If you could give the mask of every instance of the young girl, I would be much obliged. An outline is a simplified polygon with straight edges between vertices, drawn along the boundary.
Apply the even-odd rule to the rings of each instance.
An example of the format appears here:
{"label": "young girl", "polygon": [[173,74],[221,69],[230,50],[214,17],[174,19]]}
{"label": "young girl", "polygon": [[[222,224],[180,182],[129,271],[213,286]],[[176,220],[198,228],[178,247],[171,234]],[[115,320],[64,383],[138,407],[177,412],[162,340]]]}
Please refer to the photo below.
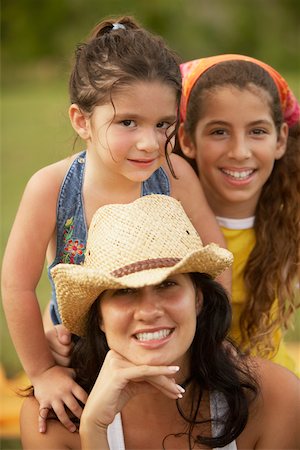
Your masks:
{"label": "young girl", "polygon": [[215,214],[224,234],[228,247],[234,254],[232,299],[233,305],[233,323],[230,335],[247,348],[294,370],[294,364],[283,345],[281,329],[287,328],[289,316],[296,310],[297,292],[299,301],[300,187],[300,109],[295,97],[280,74],[263,62],[243,55],[220,55],[188,62],[181,66],[183,77],[183,96],[181,106],[182,123],[179,132],[180,145],[185,156],[193,163],[201,181],[208,202]]}
{"label": "young girl", "polygon": [[230,348],[230,343],[224,344],[231,320],[230,302],[224,290],[213,278],[232,263],[231,252],[212,244],[204,246],[179,202],[169,196],[151,194],[126,205],[105,205],[96,212],[90,227],[85,261],[83,265],[58,264],[52,271],[62,320],[68,329],[80,336],[72,355],[72,365],[76,370],[77,380],[90,394],[82,415],[78,433],[71,434],[52,416],[46,434],[39,434],[35,425],[40,408],[34,398],[26,399],[21,412],[21,436],[23,449],[85,449],[136,450],[222,448],[226,450],[247,449],[299,449],[300,435],[298,420],[300,409],[300,382],[294,374],[270,361],[245,357]]}
{"label": "young girl", "polygon": [[[26,188],[8,242],[3,264],[2,283],[4,307],[11,335],[22,364],[34,388],[35,395],[42,408],[52,407],[61,421],[72,431],[76,429],[65,412],[65,405],[79,418],[82,409],[78,401],[85,403],[87,393],[73,381],[73,370],[56,364],[45,338],[41,316],[35,290],[43,268],[45,257],[50,265],[49,269],[60,263],[81,264],[84,259],[87,231],[93,214],[100,206],[111,203],[128,203],[142,196],[153,193],[171,195],[180,200],[201,236],[204,242],[216,241],[222,244],[222,236],[214,217],[207,204],[195,174],[187,162],[176,155],[171,155],[177,127],[181,89],[181,76],[177,58],[166,46],[162,40],[141,28],[130,18],[125,17],[118,20],[107,20],[96,26],[87,42],[77,47],[74,67],[70,79],[71,104],[69,112],[71,122],[76,132],[86,142],[86,151],[42,169],[33,176]],[[54,324],[61,322],[53,289],[51,304],[51,315]],[[42,418],[41,431],[45,430]]]}

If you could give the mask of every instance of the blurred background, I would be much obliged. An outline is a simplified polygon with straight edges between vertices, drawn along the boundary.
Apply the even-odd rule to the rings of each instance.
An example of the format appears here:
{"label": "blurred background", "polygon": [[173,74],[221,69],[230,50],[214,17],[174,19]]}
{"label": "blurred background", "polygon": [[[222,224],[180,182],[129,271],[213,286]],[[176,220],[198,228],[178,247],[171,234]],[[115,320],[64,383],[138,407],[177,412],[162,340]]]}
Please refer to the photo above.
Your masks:
{"label": "blurred background", "polygon": [[[167,42],[181,57],[182,61],[222,53],[241,53],[261,59],[273,66],[283,74],[300,99],[300,0],[106,0],[2,0],[1,5],[1,133],[1,258],[22,193],[29,177],[40,168],[62,158],[75,151],[74,144],[75,137],[68,120],[68,76],[76,44],[84,40],[93,26],[107,16],[132,15],[149,30],[163,36]],[[9,336],[1,307],[1,363],[3,380],[16,378],[22,369]],[[41,309],[48,301],[50,292],[45,272],[38,287]],[[292,343],[300,341],[300,317],[297,313],[294,329],[288,333],[286,339]],[[20,448],[17,440],[3,439],[1,448]],[[39,239],[39,229],[33,233],[32,239]],[[5,420],[4,412],[1,417]]]}

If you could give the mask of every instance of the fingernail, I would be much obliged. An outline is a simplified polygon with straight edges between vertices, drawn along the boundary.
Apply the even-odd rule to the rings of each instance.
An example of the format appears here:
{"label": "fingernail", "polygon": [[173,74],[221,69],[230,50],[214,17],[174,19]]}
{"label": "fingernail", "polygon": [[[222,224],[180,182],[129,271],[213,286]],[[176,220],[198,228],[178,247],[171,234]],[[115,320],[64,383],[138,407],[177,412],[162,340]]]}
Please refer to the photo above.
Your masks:
{"label": "fingernail", "polygon": [[181,392],[179,393],[184,393],[185,391],[185,389],[180,385],[176,384],[177,389]]}
{"label": "fingernail", "polygon": [[72,425],[69,429],[70,432],[74,433],[77,429],[75,425],[73,427]]}
{"label": "fingernail", "polygon": [[183,395],[182,394],[178,394],[177,397],[181,399],[182,397],[183,399]]}
{"label": "fingernail", "polygon": [[179,371],[180,367],[178,366],[168,366],[168,368],[171,372],[175,372]]}

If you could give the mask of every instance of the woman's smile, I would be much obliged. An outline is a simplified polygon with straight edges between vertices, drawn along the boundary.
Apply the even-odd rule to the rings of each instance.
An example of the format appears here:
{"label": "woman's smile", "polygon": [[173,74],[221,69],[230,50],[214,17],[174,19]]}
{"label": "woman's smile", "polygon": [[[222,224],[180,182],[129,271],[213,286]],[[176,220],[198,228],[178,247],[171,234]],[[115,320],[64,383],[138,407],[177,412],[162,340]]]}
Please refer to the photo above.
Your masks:
{"label": "woman's smile", "polygon": [[163,345],[169,341],[173,332],[175,328],[161,328],[156,330],[150,331],[140,331],[133,335],[134,339],[138,342],[138,344],[143,346],[144,347],[151,348]]}

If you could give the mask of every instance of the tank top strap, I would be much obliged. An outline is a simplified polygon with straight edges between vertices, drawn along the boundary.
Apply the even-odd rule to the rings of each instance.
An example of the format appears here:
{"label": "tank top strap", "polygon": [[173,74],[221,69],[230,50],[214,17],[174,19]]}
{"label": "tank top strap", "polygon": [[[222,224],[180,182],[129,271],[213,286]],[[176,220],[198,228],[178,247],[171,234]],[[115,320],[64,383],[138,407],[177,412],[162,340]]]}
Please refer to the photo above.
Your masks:
{"label": "tank top strap", "polygon": [[82,152],[73,162],[68,171],[62,184],[58,200],[57,211],[57,254],[58,262],[64,263],[79,264],[84,261],[84,253],[87,236],[87,228],[83,204],[82,191],[86,158],[85,160],[86,152]]}
{"label": "tank top strap", "polygon": [[84,256],[87,237],[87,227],[85,217],[82,194],[82,189],[85,169],[86,155],[85,151],[79,154],[72,163],[63,180],[58,198],[57,207],[57,219],[56,228],[57,232],[56,249],[56,255],[54,260],[48,268],[48,275],[52,288],[52,294],[50,308],[52,319],[56,323],[60,323],[60,318],[57,306],[55,291],[52,278],[50,273],[50,269],[59,263],[80,264],[84,261]]}
{"label": "tank top strap", "polygon": [[125,446],[123,430],[121,414],[117,413],[112,423],[108,426],[107,431],[107,436],[110,450],[125,450]]}
{"label": "tank top strap", "polygon": [[162,194],[170,196],[170,184],[168,176],[164,169],[160,166],[147,180],[142,183],[142,190],[141,195],[143,196],[153,194]]}

